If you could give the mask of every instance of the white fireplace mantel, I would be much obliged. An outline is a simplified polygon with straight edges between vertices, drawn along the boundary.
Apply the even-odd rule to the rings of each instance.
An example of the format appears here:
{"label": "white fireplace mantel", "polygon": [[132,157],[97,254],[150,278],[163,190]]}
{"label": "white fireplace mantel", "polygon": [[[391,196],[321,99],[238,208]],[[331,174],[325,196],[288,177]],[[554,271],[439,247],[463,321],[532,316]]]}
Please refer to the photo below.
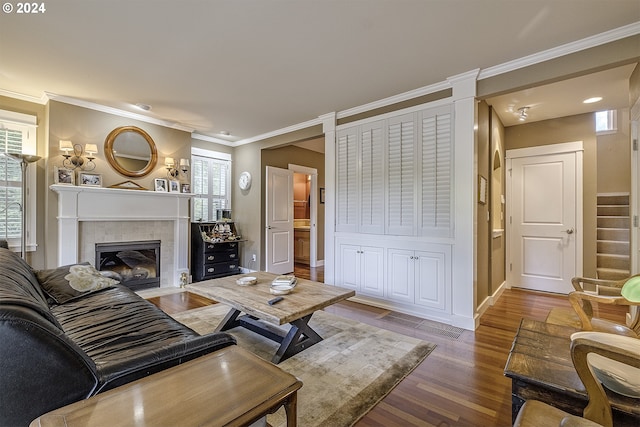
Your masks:
{"label": "white fireplace mantel", "polygon": [[77,186],[56,184],[49,187],[58,194],[58,265],[66,265],[80,262],[80,223],[84,221],[90,222],[133,221],[171,221],[173,225],[173,269],[169,273],[169,286],[178,286],[181,273],[189,271],[188,261],[189,243],[189,201],[193,194],[120,189],[84,186]]}

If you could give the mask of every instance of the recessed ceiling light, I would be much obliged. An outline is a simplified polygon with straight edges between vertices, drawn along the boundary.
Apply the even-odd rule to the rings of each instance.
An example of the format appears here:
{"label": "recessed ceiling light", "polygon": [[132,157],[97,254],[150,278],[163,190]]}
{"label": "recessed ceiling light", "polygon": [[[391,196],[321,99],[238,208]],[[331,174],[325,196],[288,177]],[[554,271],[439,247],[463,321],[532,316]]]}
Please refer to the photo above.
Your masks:
{"label": "recessed ceiling light", "polygon": [[604,98],[600,97],[593,97],[586,99],[582,102],[586,104],[598,102],[602,100]]}
{"label": "recessed ceiling light", "polygon": [[133,105],[139,109],[145,111],[150,111],[152,107],[150,105],[141,103],[137,103]]}
{"label": "recessed ceiling light", "polygon": [[223,130],[219,132],[219,134],[225,136],[229,136],[230,134],[230,132],[225,130]]}

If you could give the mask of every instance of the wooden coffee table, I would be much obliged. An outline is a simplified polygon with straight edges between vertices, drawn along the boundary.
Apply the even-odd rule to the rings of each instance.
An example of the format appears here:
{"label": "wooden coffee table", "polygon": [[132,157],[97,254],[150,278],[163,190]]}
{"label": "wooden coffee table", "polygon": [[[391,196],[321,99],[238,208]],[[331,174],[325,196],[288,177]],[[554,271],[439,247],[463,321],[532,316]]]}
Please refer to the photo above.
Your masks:
{"label": "wooden coffee table", "polygon": [[134,426],[143,427],[176,426],[186,427],[219,426],[246,426],[284,406],[286,413],[288,427],[295,427],[297,423],[297,392],[303,384],[297,378],[238,346],[233,345],[179,365],[52,411],[39,417],[31,423],[29,427],[123,427]]}
{"label": "wooden coffee table", "polygon": [[[355,295],[355,291],[298,278],[298,283],[291,293],[283,296],[283,300],[271,306],[267,302],[277,296],[270,294],[270,284],[277,275],[265,272],[255,272],[248,274],[236,275],[194,283],[187,286],[188,291],[207,297],[232,307],[216,330],[223,331],[241,326],[279,343],[279,347],[272,359],[272,363],[278,363],[321,341],[322,337],[309,326],[309,322],[314,312]],[[255,276],[259,281],[256,285],[241,286],[236,283],[237,278],[245,276]],[[288,331],[275,327],[285,324],[292,325]]]}

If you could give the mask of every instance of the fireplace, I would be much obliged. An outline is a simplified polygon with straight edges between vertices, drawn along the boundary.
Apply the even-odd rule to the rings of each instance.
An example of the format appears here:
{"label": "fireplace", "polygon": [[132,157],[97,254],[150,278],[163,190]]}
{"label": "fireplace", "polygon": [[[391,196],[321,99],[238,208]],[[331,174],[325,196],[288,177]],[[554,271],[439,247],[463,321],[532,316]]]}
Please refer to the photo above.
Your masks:
{"label": "fireplace", "polygon": [[124,285],[133,290],[145,289],[155,287],[160,287],[160,240],[141,241],[106,243],[95,243],[95,267],[106,275],[120,281]]}

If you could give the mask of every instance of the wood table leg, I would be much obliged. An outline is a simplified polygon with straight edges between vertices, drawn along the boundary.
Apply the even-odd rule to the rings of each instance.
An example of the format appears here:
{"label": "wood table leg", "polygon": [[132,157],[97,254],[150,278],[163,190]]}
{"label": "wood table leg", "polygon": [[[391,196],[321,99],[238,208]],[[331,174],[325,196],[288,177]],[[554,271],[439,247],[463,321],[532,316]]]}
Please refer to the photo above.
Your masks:
{"label": "wood table leg", "polygon": [[237,320],[238,317],[242,312],[234,308],[231,308],[227,314],[217,327],[215,331],[218,332],[225,331],[241,325]]}
{"label": "wood table leg", "polygon": [[289,331],[282,341],[280,346],[272,359],[272,363],[277,364],[313,345],[323,340],[323,338],[312,329],[308,324],[312,314],[309,315],[291,322],[291,327]]}

